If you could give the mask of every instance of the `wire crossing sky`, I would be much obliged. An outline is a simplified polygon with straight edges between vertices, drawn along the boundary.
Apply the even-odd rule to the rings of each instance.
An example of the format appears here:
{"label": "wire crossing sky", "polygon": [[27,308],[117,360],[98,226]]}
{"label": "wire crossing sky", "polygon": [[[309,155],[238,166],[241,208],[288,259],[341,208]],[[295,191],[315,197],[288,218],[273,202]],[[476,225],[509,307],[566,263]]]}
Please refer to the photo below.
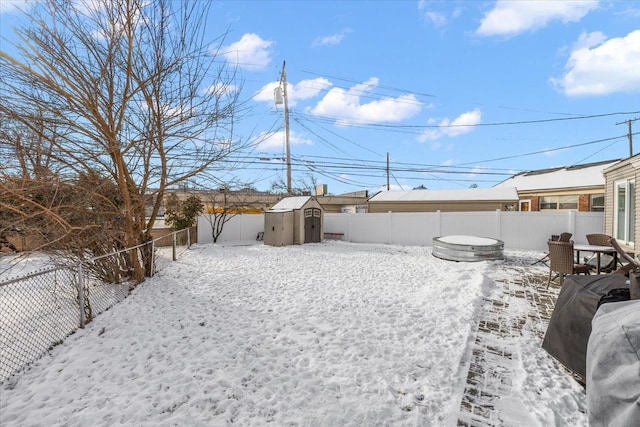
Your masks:
{"label": "wire crossing sky", "polygon": [[[285,127],[283,107],[274,103],[274,89],[281,84],[283,61],[286,66],[292,177],[295,187],[306,187],[312,182],[327,184],[331,194],[363,190],[377,191],[386,188],[387,152],[394,189],[491,187],[517,172],[624,158],[629,155],[628,122],[640,117],[640,1],[237,1],[213,2],[207,22],[210,41],[226,35],[216,60],[236,68],[248,112],[234,128],[232,138],[254,138],[254,149],[221,163],[207,175],[215,177],[215,183],[204,179],[198,184],[214,186],[225,182],[242,183],[265,191],[285,179]],[[15,40],[11,26],[26,24],[18,9],[24,1],[0,1],[0,23],[3,51]],[[640,152],[640,120],[632,122],[633,154]]]}

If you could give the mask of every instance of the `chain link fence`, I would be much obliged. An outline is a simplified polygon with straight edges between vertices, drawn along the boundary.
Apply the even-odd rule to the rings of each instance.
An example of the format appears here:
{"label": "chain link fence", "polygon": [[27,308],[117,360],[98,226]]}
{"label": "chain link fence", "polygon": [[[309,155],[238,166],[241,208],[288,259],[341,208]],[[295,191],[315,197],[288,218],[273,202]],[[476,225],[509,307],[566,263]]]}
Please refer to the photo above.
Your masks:
{"label": "chain link fence", "polygon": [[[73,266],[44,268],[19,277],[0,280],[0,384],[31,363],[37,360],[79,328],[83,327],[95,317],[127,297],[131,288],[131,282],[121,281],[108,282],[98,277],[93,269],[79,263]],[[194,233],[192,229],[175,232],[134,248],[130,248],[89,261],[116,270],[123,253],[139,256],[143,250],[151,250],[153,254],[151,276],[164,268],[181,255],[190,247]],[[121,271],[101,271],[102,276],[120,277]]]}

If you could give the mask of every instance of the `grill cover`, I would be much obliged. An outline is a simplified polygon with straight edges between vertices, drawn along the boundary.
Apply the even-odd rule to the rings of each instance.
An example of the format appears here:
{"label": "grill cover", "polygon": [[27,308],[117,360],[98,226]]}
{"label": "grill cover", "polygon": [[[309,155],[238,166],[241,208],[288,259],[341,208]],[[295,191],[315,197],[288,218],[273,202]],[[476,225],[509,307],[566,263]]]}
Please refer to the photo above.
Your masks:
{"label": "grill cover", "polygon": [[596,312],[598,302],[602,296],[608,293],[611,289],[628,287],[625,275],[588,275],[584,276],[572,275],[566,276],[558,297],[543,341],[542,348],[580,378],[582,382],[586,384],[586,361],[587,345],[591,331],[591,322]]}
{"label": "grill cover", "polygon": [[640,299],[603,304],[595,315],[592,324],[593,329],[587,346],[587,404],[589,415],[589,423],[590,427],[603,426],[631,426],[640,424]]}

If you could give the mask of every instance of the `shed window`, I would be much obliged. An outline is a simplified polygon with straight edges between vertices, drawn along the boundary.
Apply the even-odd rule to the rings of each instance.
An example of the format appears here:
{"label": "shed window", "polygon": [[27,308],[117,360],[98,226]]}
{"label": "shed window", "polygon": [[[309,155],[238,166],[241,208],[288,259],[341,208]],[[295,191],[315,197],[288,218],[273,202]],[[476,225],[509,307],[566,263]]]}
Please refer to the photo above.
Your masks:
{"label": "shed window", "polygon": [[544,196],[540,198],[540,210],[578,210],[578,195],[568,195],[566,196]]}

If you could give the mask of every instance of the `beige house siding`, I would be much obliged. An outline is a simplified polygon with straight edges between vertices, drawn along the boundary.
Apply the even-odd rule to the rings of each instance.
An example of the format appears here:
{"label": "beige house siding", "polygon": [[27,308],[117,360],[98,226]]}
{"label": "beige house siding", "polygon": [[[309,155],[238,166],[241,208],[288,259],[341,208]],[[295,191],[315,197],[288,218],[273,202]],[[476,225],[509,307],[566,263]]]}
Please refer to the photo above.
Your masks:
{"label": "beige house siding", "polygon": [[464,212],[485,211],[504,210],[506,205],[512,205],[517,204],[512,201],[505,202],[501,201],[475,201],[471,202],[467,201],[453,202],[455,201],[421,202],[373,202],[369,201],[369,213],[385,213],[390,211],[395,212],[434,212],[438,211],[445,212]]}
{"label": "beige house siding", "polygon": [[636,217],[634,231],[634,243],[635,249],[630,247],[623,247],[631,252],[636,251],[640,246],[640,219],[638,215],[640,212],[640,195],[638,187],[640,183],[640,156],[637,155],[629,159],[622,161],[605,171],[605,233],[615,236],[614,224],[615,206],[614,207],[616,190],[615,184],[621,180],[636,179],[635,194],[635,211]]}

